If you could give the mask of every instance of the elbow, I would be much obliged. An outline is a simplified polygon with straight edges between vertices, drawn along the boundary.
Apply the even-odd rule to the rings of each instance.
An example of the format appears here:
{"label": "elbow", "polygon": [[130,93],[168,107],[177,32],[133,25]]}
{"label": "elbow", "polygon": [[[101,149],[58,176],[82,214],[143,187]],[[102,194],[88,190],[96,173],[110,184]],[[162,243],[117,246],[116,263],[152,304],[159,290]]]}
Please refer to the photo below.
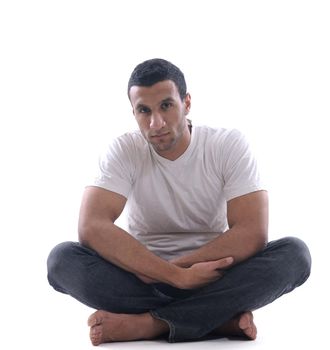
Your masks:
{"label": "elbow", "polygon": [[261,251],[265,249],[268,243],[268,229],[266,228],[264,228],[259,230],[257,235],[258,239],[256,241],[256,250],[257,252]]}
{"label": "elbow", "polygon": [[78,228],[78,240],[80,244],[86,247],[91,248],[91,244],[93,233],[92,235],[93,230],[90,226],[85,224],[79,223]]}
{"label": "elbow", "polygon": [[254,255],[262,251],[266,248],[268,241],[268,229],[264,228],[259,227],[259,228],[254,227],[245,232],[245,248],[247,253],[249,257]]}

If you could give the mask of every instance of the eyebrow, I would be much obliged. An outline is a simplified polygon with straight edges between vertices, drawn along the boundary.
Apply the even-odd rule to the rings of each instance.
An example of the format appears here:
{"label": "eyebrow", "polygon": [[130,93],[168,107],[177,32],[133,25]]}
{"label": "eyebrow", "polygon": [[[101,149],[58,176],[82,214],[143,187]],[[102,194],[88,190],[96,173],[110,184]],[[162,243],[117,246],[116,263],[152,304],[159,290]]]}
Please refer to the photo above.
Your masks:
{"label": "eyebrow", "polygon": [[150,108],[148,106],[141,103],[140,103],[136,105],[135,108],[135,109],[146,108]]}
{"label": "eyebrow", "polygon": [[160,102],[162,103],[167,102],[174,102],[175,100],[171,97],[169,97],[164,99]]}
{"label": "eyebrow", "polygon": [[[160,104],[168,102],[175,102],[175,101],[172,97],[168,97],[160,101]],[[142,103],[138,103],[135,108],[137,109],[142,108],[150,108],[150,107]]]}

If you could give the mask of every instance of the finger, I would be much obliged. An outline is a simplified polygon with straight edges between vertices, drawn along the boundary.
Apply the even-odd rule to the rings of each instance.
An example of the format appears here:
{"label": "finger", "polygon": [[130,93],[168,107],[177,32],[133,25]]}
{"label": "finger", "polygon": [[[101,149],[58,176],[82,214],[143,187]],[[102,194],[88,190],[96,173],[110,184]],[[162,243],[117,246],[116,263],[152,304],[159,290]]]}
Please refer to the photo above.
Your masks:
{"label": "finger", "polygon": [[229,266],[233,263],[234,259],[231,257],[227,257],[222,259],[221,259],[214,262],[215,269],[221,269]]}

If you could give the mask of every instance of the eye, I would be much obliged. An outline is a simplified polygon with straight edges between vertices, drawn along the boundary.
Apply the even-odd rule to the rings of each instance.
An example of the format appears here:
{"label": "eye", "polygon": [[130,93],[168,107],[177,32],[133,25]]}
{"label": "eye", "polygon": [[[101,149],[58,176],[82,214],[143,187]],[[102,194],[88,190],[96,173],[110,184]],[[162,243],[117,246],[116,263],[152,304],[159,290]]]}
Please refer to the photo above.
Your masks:
{"label": "eye", "polygon": [[170,102],[163,102],[161,105],[162,110],[167,110],[173,106],[174,105]]}
{"label": "eye", "polygon": [[148,107],[142,106],[140,108],[139,106],[137,110],[139,114],[145,114],[150,113],[150,109]]}

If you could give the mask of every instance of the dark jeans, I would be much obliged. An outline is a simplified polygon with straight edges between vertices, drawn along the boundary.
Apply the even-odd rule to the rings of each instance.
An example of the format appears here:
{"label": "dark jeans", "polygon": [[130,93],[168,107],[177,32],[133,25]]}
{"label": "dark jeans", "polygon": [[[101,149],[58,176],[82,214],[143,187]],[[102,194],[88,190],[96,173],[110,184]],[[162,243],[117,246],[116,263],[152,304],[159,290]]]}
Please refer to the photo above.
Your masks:
{"label": "dark jeans", "polygon": [[181,290],[165,284],[145,284],[134,275],[116,266],[100,257],[97,253],[77,243],[67,242],[57,245],[51,252],[48,259],[48,281],[57,291],[69,294],[81,302],[93,308],[105,310],[116,313],[122,313],[135,314],[149,312],[156,318],[167,322],[170,328],[169,341],[174,342],[201,338],[238,314],[245,311],[258,309],[273,301],[282,295],[291,291],[306,281],[310,273],[311,263],[310,253],[305,243],[296,238],[289,237],[268,243],[264,250],[247,260],[229,269],[221,279],[202,288],[193,290]]}

